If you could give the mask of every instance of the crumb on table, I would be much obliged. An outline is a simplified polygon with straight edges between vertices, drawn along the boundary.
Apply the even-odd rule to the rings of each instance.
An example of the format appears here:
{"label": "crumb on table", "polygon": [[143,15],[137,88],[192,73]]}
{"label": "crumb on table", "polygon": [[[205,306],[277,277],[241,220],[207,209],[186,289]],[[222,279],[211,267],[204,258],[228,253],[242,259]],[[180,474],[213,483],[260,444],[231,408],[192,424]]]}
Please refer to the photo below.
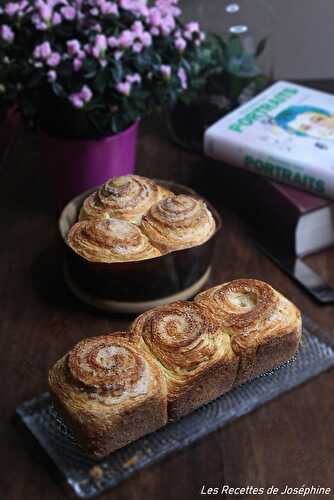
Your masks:
{"label": "crumb on table", "polygon": [[94,465],[89,471],[90,477],[95,480],[96,480],[100,479],[103,475],[103,471],[101,467],[97,465]]}
{"label": "crumb on table", "polygon": [[132,466],[137,464],[140,459],[141,459],[143,455],[144,454],[140,451],[136,453],[129,459],[123,464],[123,468],[128,468]]}

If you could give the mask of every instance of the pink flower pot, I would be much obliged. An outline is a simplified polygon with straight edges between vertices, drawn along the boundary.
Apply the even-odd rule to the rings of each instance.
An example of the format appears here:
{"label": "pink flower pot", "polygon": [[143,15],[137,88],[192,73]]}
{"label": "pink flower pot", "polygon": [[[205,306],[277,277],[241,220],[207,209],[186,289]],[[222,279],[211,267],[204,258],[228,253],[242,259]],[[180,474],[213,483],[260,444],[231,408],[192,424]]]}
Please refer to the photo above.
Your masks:
{"label": "pink flower pot", "polygon": [[139,121],[135,123],[123,132],[100,140],[72,140],[51,136],[41,131],[42,152],[49,173],[52,190],[57,211],[61,210],[67,202],[77,195],[91,188],[101,185],[111,177],[125,175],[133,173],[135,164],[137,139]]}

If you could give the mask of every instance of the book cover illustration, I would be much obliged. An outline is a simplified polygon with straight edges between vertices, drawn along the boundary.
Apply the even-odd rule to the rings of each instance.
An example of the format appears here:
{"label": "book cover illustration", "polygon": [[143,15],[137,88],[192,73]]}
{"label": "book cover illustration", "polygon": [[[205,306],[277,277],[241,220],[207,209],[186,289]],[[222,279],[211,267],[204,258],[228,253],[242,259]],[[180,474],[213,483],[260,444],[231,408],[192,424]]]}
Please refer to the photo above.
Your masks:
{"label": "book cover illustration", "polygon": [[309,190],[317,194],[334,198],[334,96],[298,85],[283,81],[275,84],[254,99],[222,119],[207,130],[205,138],[205,151],[209,156],[253,171],[299,188]]}

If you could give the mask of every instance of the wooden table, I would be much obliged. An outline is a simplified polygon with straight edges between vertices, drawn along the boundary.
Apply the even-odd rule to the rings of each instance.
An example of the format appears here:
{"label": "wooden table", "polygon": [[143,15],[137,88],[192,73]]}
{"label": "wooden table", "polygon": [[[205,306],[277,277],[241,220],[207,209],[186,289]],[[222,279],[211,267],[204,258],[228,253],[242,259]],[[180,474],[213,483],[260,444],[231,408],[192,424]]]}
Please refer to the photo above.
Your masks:
{"label": "wooden table", "polygon": [[[13,421],[14,410],[23,401],[32,398],[47,389],[47,372],[49,367],[81,338],[128,327],[131,317],[111,317],[87,308],[72,296],[64,284],[61,269],[61,248],[56,219],[50,207],[45,167],[40,160],[36,138],[21,131],[1,171],[1,258],[0,262],[1,330],[0,339],[2,392],[1,401],[0,497],[4,500],[56,500],[64,498],[64,493],[46,465],[44,455],[30,445]],[[273,486],[281,487],[308,484],[334,488],[334,400],[333,396],[334,374],[333,369],[207,437],[189,448],[137,474],[101,499],[133,500],[154,499],[199,499],[202,486]],[[138,173],[185,183],[210,196],[223,218],[223,230],[219,239],[210,285],[241,277],[253,277],[266,280],[293,300],[299,307],[334,335],[334,306],[318,306],[255,247],[242,222],[226,202],[219,188],[221,175],[202,158],[182,151],[171,144],[163,132],[154,127],[144,125],[139,146]],[[334,251],[311,260],[327,280],[334,282]]]}

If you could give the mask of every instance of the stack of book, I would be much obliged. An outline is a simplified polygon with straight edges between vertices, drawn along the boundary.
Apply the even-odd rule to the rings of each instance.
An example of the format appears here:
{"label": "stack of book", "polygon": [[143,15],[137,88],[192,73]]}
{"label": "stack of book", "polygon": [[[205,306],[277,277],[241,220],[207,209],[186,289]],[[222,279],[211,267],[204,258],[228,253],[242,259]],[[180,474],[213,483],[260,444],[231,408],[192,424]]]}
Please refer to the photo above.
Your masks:
{"label": "stack of book", "polygon": [[239,167],[246,172],[231,176],[231,184],[239,183],[238,202],[251,222],[262,244],[277,255],[272,256],[277,260],[293,256],[297,258],[312,254],[334,245],[334,170],[334,96],[281,80],[244,105],[220,120],[208,129],[205,135],[204,148],[206,155],[227,165]]}
{"label": "stack of book", "polygon": [[252,180],[248,178],[244,194],[247,201],[249,215],[254,219],[254,224],[264,233],[271,233],[271,237],[277,236],[280,244],[299,256],[309,255],[334,244],[334,204],[329,200],[334,198],[334,96],[298,85],[287,82],[278,82],[249,102],[223,118],[207,130],[205,137],[205,152],[210,157],[230,165],[234,165],[260,175],[263,179]]}

